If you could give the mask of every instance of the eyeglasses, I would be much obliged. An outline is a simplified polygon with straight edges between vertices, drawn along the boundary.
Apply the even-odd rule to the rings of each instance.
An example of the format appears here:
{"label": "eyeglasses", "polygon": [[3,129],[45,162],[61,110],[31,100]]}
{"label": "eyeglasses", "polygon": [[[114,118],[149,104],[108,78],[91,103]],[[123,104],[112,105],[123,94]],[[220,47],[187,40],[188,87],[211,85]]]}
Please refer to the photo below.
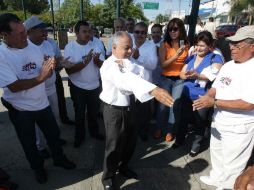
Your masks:
{"label": "eyeglasses", "polygon": [[168,31],[171,32],[176,32],[180,29],[178,27],[174,27],[172,28],[168,28]]}
{"label": "eyeglasses", "polygon": [[148,33],[145,31],[137,31],[139,30],[133,32],[138,35],[140,35],[138,34],[145,35]]}
{"label": "eyeglasses", "polygon": [[251,45],[247,43],[242,45],[238,44],[241,42],[229,42],[229,44],[230,46],[238,49],[239,50],[247,46],[247,45]]}

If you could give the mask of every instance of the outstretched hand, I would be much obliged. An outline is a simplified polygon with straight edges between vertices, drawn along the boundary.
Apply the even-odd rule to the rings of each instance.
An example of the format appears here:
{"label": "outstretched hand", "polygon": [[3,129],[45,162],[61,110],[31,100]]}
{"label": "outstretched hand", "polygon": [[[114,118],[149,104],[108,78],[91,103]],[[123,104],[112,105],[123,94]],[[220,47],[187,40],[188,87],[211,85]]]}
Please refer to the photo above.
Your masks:
{"label": "outstretched hand", "polygon": [[239,175],[235,182],[234,186],[234,190],[254,190],[254,166],[247,168],[240,176]]}
{"label": "outstretched hand", "polygon": [[164,89],[157,87],[153,90],[152,90],[150,94],[155,97],[155,99],[165,105],[170,107],[173,106],[174,101],[171,95]]}
{"label": "outstretched hand", "polygon": [[215,99],[214,98],[207,95],[203,95],[205,96],[200,96],[199,99],[198,99],[194,101],[192,107],[193,105],[193,110],[200,110],[198,109],[213,107],[215,102]]}

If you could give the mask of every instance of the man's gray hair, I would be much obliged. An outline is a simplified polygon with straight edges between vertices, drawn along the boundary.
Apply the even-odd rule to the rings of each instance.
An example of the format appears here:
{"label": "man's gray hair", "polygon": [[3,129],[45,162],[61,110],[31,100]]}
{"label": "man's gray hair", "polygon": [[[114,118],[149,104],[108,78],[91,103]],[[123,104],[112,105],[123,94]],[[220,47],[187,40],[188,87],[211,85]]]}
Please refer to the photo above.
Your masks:
{"label": "man's gray hair", "polygon": [[254,44],[254,39],[252,38],[248,38],[244,40],[246,43],[250,44]]}
{"label": "man's gray hair", "polygon": [[119,45],[120,39],[126,36],[127,36],[131,39],[130,35],[126,32],[124,31],[120,31],[116,32],[113,36],[112,40],[112,44],[114,44]]}

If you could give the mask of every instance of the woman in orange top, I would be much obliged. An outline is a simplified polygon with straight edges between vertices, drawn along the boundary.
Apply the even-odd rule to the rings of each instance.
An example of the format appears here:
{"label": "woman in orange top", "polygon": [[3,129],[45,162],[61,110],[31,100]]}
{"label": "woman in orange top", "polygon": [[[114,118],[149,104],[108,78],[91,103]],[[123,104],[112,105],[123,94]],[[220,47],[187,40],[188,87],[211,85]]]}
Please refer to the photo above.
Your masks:
{"label": "woman in orange top", "polygon": [[162,72],[161,87],[168,90],[170,94],[171,94],[175,101],[174,106],[170,108],[160,104],[157,111],[157,119],[156,130],[154,136],[155,138],[159,138],[161,135],[161,127],[166,127],[167,129],[166,141],[172,141],[174,137],[174,127],[175,119],[174,115],[177,111],[177,99],[179,99],[182,93],[183,85],[183,81],[180,77],[180,73],[182,69],[184,62],[188,55],[189,44],[187,40],[187,37],[183,21],[177,18],[173,18],[173,19],[169,21],[165,34],[164,41],[161,45],[159,51],[159,55]]}

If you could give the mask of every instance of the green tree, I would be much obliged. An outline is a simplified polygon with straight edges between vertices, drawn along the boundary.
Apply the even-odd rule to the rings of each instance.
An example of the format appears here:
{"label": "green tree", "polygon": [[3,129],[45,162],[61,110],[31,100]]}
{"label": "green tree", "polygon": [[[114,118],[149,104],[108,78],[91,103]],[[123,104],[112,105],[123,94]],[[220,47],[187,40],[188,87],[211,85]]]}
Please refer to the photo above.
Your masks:
{"label": "green tree", "polygon": [[[126,18],[131,17],[135,19],[142,20],[147,22],[148,21],[146,17],[144,15],[142,8],[140,4],[136,4],[135,5],[134,0],[124,0],[120,1],[120,8],[121,6],[120,13],[121,17],[122,17]],[[101,14],[102,14],[103,21],[102,21],[104,26],[109,27],[113,27],[113,21],[116,17],[116,1],[114,0],[104,0],[104,7]]]}
{"label": "green tree", "polygon": [[[44,12],[49,10],[49,5],[48,0],[24,0],[25,7],[27,11],[33,14],[40,14]],[[4,6],[6,6],[8,10],[11,10],[18,11],[22,10],[22,1],[20,0],[3,0]]]}
{"label": "green tree", "polygon": [[164,15],[161,14],[157,15],[155,19],[156,23],[168,22],[169,20],[169,15]]}
{"label": "green tree", "polygon": [[249,25],[252,21],[252,16],[254,12],[254,0],[231,0],[231,7],[230,14],[231,16],[235,16],[239,15],[241,16],[238,19],[238,23],[241,20],[244,15],[241,15],[239,14],[241,14],[243,10],[247,11],[249,15]]}
{"label": "green tree", "polygon": [[[65,0],[60,8],[59,12],[57,13],[56,18],[57,22],[65,25],[66,26],[73,26],[79,19],[80,21],[80,0]],[[84,14],[83,12],[84,20],[89,20],[91,11],[91,5],[89,0],[83,0],[84,6],[83,4],[84,10]]]}

